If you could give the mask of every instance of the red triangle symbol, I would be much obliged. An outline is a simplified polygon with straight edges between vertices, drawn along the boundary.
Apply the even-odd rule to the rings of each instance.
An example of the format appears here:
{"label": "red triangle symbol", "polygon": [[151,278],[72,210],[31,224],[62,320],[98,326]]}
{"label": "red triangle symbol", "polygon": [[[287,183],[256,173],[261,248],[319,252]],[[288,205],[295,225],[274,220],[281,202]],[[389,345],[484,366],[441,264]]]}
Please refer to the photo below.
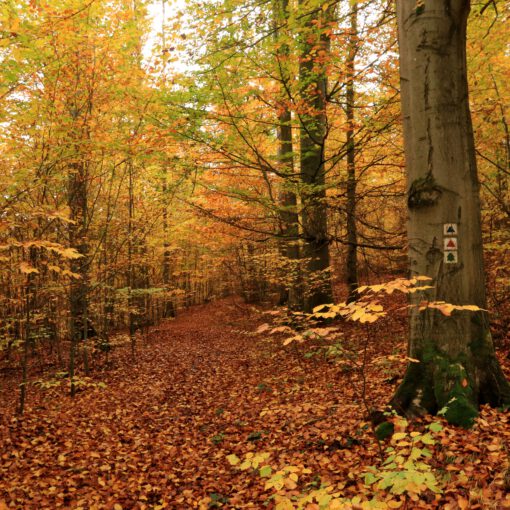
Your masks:
{"label": "red triangle symbol", "polygon": [[456,246],[454,241],[452,240],[450,240],[447,245],[447,247],[452,248],[454,248]]}

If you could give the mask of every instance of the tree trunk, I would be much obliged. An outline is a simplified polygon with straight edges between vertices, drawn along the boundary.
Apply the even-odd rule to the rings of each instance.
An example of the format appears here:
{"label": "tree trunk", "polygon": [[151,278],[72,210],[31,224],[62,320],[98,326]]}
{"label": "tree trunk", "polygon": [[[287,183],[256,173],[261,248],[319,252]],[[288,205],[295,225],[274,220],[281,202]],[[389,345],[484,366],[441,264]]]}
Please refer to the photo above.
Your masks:
{"label": "tree trunk", "polygon": [[[88,288],[88,271],[89,263],[88,259],[87,228],[88,205],[87,198],[87,167],[85,162],[78,161],[70,165],[68,188],[68,205],[70,210],[69,239],[70,246],[76,249],[81,257],[70,260],[70,268],[73,273],[80,275],[78,279],[73,278],[70,287],[70,310],[71,334],[70,365],[71,395],[74,396],[75,392],[74,378],[75,372],[76,350],[83,336],[86,340],[87,330]],[[77,148],[75,157],[80,159],[80,154]]]}
{"label": "tree trunk", "polygon": [[[399,0],[397,7],[398,12],[404,133],[408,180],[409,223],[408,228],[410,267],[411,275],[426,275],[432,278],[433,289],[412,296],[412,304],[418,304],[421,300],[436,301],[486,308],[479,192],[473,135],[469,108],[466,72],[466,26],[470,6],[468,0],[427,0],[421,3]],[[471,426],[481,404],[488,403],[495,406],[510,402],[510,387],[503,374],[495,355],[486,312],[455,312],[450,318],[430,308],[421,313],[413,306],[410,319],[409,355],[420,361],[409,365],[404,379],[391,402],[396,409],[411,416],[446,409],[446,418],[452,423],[467,427]],[[458,244],[457,251],[444,251],[445,240],[455,239]],[[453,224],[451,234],[446,231],[445,224]]]}
{"label": "tree trunk", "polygon": [[291,78],[288,66],[288,60],[290,52],[288,44],[284,43],[279,44],[281,30],[283,30],[288,17],[289,4],[288,0],[274,0],[275,41],[278,45],[277,55],[279,75],[281,82],[281,97],[279,102],[278,125],[277,135],[278,141],[277,158],[282,167],[281,172],[286,175],[279,196],[279,201],[281,228],[283,239],[281,243],[281,253],[288,263],[290,275],[281,289],[280,304],[286,304],[292,309],[302,309],[300,286],[301,279],[299,261],[300,256],[299,243],[299,220],[297,208],[296,184],[294,178],[294,161],[292,135],[292,116],[285,90],[290,88]]}
{"label": "tree trunk", "polygon": [[356,150],[354,134],[355,130],[355,88],[354,84],[355,74],[355,61],[358,45],[357,13],[358,7],[357,2],[352,2],[350,9],[350,31],[347,62],[346,105],[347,128],[346,139],[347,178],[346,193],[347,198],[346,211],[347,248],[345,274],[349,294],[348,303],[356,300],[358,296],[357,290],[358,286],[357,247],[356,202],[356,190],[357,182],[356,177],[355,154]]}
{"label": "tree trunk", "polygon": [[[298,310],[303,308],[303,304],[301,298],[301,286],[302,282],[301,271],[299,262],[300,258],[299,239],[299,219],[297,209],[297,197],[295,192],[292,188],[294,184],[289,180],[283,184],[283,188],[279,196],[280,205],[280,218],[282,225],[283,242],[282,253],[288,263],[289,277],[285,284],[282,299],[287,304],[289,308]],[[292,148],[291,113],[287,108],[279,117],[279,127],[278,136],[279,140],[278,153],[278,157],[280,161],[284,161],[288,164],[289,173],[293,173]]]}
{"label": "tree trunk", "polygon": [[312,8],[305,0],[300,0],[299,4],[304,25],[301,37],[301,55],[299,69],[302,109],[299,116],[301,126],[300,133],[300,166],[302,185],[301,202],[302,210],[303,246],[302,255],[306,260],[304,303],[304,311],[311,311],[316,305],[333,302],[330,274],[329,244],[327,226],[327,212],[325,178],[325,143],[327,135],[326,101],[327,91],[327,83],[326,70],[330,47],[330,38],[327,24],[335,10],[331,5],[325,10]]}
{"label": "tree trunk", "polygon": [[[27,392],[28,380],[28,370],[29,348],[31,342],[32,326],[32,311],[34,288],[33,276],[32,273],[28,273],[26,277],[25,286],[25,310],[24,335],[22,365],[22,381],[20,384],[20,396],[18,412],[22,416],[24,412]],[[35,248],[29,248],[29,256],[30,264],[35,268],[36,262]]]}
{"label": "tree trunk", "polygon": [[[163,307],[163,318],[172,318],[176,316],[176,311],[173,299],[169,297],[170,290],[171,268],[171,259],[170,246],[168,241],[169,237],[169,222],[168,215],[169,201],[168,170],[167,163],[163,166],[162,189],[163,213],[163,260],[162,275],[165,291]],[[166,48],[166,0],[162,0],[161,44],[162,48]]]}
{"label": "tree trunk", "polygon": [[135,301],[133,296],[133,292],[136,278],[135,275],[135,267],[133,263],[133,231],[134,209],[133,170],[133,164],[132,160],[128,160],[128,194],[129,198],[128,205],[128,224],[127,241],[128,271],[127,278],[128,296],[127,303],[128,311],[129,333],[131,349],[131,355],[134,360],[135,358],[136,347],[135,306]]}

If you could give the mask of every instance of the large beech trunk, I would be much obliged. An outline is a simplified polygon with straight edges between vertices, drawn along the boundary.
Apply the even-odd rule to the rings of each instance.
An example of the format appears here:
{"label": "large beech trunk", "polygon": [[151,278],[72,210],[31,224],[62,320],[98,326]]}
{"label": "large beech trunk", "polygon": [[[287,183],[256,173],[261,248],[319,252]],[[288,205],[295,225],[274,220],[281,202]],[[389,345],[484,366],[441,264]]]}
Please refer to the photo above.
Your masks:
{"label": "large beech trunk", "polygon": [[329,6],[325,10],[312,8],[306,0],[298,0],[304,27],[300,42],[301,57],[299,68],[299,76],[303,109],[299,116],[301,126],[300,133],[301,201],[302,211],[301,215],[303,244],[302,255],[306,261],[306,272],[304,276],[304,311],[310,311],[317,305],[332,302],[332,292],[330,274],[329,242],[327,228],[327,212],[325,178],[325,146],[327,134],[326,102],[327,92],[327,64],[330,47],[330,36],[328,30],[328,23],[334,15],[334,6]]}
{"label": "large beech trunk", "polygon": [[282,184],[282,189],[279,195],[280,218],[282,226],[282,234],[281,253],[290,264],[290,277],[284,288],[280,297],[280,304],[286,304],[292,309],[302,309],[301,291],[301,279],[299,261],[300,257],[299,242],[299,220],[297,210],[297,198],[292,180],[293,168],[291,114],[290,110],[286,109],[279,115],[278,140],[278,159],[286,164],[289,176],[288,181]]}
{"label": "large beech trunk", "polygon": [[[409,224],[408,229],[410,266],[411,275],[426,275],[432,278],[433,289],[412,296],[412,304],[427,300],[486,308],[479,193],[473,136],[468,100],[466,69],[466,26],[470,7],[469,0],[426,0],[422,2],[399,0],[397,4],[399,28],[400,57],[405,149],[408,177]],[[495,356],[486,312],[455,312],[450,317],[432,309],[422,312],[412,308],[410,322],[409,356],[420,361],[409,365],[404,379],[391,402],[396,409],[411,416],[446,409],[446,418],[452,423],[468,427],[472,424],[480,404],[488,403],[497,406],[510,402],[510,387]],[[457,224],[458,258],[457,263],[447,263],[443,250],[444,236],[443,226],[447,223]]]}
{"label": "large beech trunk", "polygon": [[273,4],[275,31],[275,42],[278,46],[277,57],[280,81],[281,80],[277,136],[278,143],[277,158],[281,167],[280,171],[285,175],[278,197],[282,239],[280,245],[280,253],[286,260],[290,269],[286,283],[282,287],[280,293],[280,305],[286,304],[289,308],[300,310],[303,306],[302,301],[301,278],[299,262],[300,255],[299,244],[299,223],[294,164],[292,122],[292,116],[289,104],[289,99],[286,90],[290,88],[291,76],[288,63],[290,52],[289,46],[281,35],[289,16],[289,0],[273,0]]}

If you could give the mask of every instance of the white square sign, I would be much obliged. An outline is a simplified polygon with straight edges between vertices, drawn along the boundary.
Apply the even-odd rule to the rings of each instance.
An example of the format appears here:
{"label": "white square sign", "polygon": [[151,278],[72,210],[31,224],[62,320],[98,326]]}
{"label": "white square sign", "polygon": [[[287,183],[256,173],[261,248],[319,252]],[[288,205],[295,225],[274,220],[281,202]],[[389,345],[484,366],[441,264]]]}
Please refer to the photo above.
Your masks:
{"label": "white square sign", "polygon": [[454,251],[458,250],[458,242],[457,238],[452,237],[450,238],[446,237],[445,239],[444,237],[444,251]]}
{"label": "white square sign", "polygon": [[444,263],[447,264],[453,264],[458,263],[458,252],[456,251],[446,251],[448,252],[444,252]]}
{"label": "white square sign", "polygon": [[445,236],[456,236],[458,233],[458,225],[455,223],[447,223],[445,224],[444,225],[444,232],[443,232]]}

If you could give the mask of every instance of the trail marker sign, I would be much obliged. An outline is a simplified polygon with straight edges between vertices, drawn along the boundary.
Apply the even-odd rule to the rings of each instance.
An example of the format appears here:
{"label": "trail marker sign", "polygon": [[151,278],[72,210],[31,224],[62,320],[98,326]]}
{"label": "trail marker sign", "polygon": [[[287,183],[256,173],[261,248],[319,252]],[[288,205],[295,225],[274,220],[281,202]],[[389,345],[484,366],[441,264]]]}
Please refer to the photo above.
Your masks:
{"label": "trail marker sign", "polygon": [[458,242],[457,238],[452,237],[450,238],[446,237],[445,239],[444,237],[444,250],[447,251],[454,251],[458,250]]}
{"label": "trail marker sign", "polygon": [[446,223],[443,225],[444,231],[444,236],[456,236],[458,233],[458,225],[455,223]]}
{"label": "trail marker sign", "polygon": [[456,251],[446,251],[448,252],[444,252],[444,263],[449,264],[453,264],[458,262],[458,252]]}

